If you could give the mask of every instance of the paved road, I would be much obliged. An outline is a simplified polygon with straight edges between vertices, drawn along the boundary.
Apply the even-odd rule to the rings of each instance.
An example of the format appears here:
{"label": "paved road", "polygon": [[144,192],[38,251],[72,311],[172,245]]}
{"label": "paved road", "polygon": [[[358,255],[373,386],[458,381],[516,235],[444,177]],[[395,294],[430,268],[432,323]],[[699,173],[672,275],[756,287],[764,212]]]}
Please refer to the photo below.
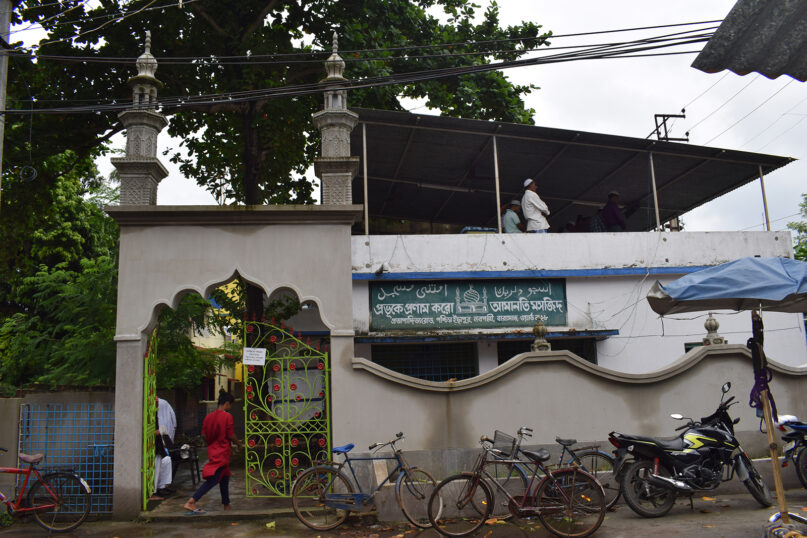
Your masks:
{"label": "paved road", "polygon": [[[394,526],[376,523],[372,517],[352,518],[336,530],[328,533],[316,533],[304,527],[286,512],[269,516],[253,511],[233,511],[232,518],[221,512],[210,512],[208,516],[192,517],[157,518],[150,521],[125,522],[105,520],[87,522],[74,533],[61,536],[126,538],[144,536],[205,538],[210,537],[295,537],[318,536],[322,538],[350,537],[381,538],[435,538],[439,536],[434,530],[418,531],[405,524]],[[763,537],[766,519],[775,509],[761,509],[748,494],[698,498],[694,499],[694,510],[690,508],[688,500],[680,500],[668,516],[656,519],[645,519],[636,515],[621,502],[616,510],[609,513],[596,536],[612,538],[627,537]],[[516,537],[542,538],[548,535],[537,522],[521,521],[518,525],[509,523],[486,526],[476,535],[483,538]],[[40,537],[47,534],[32,522],[22,522],[0,531],[0,536]],[[789,511],[807,515],[807,489],[787,491]]]}

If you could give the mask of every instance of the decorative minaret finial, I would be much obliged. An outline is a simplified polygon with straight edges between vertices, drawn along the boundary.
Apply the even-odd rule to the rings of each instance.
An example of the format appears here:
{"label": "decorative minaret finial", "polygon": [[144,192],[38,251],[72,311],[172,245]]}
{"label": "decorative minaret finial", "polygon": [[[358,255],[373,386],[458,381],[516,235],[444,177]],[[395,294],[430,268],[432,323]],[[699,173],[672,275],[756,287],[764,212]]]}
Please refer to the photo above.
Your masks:
{"label": "decorative minaret finial", "polygon": [[128,80],[128,85],[133,89],[133,107],[119,114],[119,119],[126,129],[126,156],[122,158],[113,158],[112,163],[119,173],[121,184],[121,205],[156,205],[157,189],[158,183],[169,173],[156,157],[158,133],[168,124],[166,118],[155,110],[157,105],[157,91],[164,86],[155,76],[157,68],[157,60],[151,53],[151,33],[146,31],[145,50],[136,60],[137,74]]}
{"label": "decorative minaret finial", "polygon": [[332,39],[332,53],[325,62],[327,77],[321,82],[325,85],[323,109],[313,115],[314,121],[321,133],[321,157],[315,160],[315,172],[322,182],[322,205],[352,204],[351,180],[355,175],[358,165],[358,157],[350,157],[350,134],[358,121],[358,115],[346,109],[347,92],[344,88],[344,75],[345,63],[338,53],[338,34],[334,31]]}
{"label": "decorative minaret finial", "polygon": [[325,69],[328,75],[324,81],[345,81],[343,75],[345,67],[345,62],[338,53],[338,37],[336,32],[334,32],[333,37],[332,53],[326,61]]}
{"label": "decorative minaret finial", "polygon": [[704,323],[704,327],[707,331],[706,337],[702,339],[703,346],[715,344],[726,344],[726,339],[719,335],[717,331],[719,327],[719,322],[713,317],[713,313],[709,311],[709,315]]}
{"label": "decorative minaret finial", "polygon": [[538,319],[532,331],[535,336],[533,343],[531,345],[531,351],[535,352],[538,351],[551,351],[551,345],[545,337],[548,332],[547,328],[541,319]]}

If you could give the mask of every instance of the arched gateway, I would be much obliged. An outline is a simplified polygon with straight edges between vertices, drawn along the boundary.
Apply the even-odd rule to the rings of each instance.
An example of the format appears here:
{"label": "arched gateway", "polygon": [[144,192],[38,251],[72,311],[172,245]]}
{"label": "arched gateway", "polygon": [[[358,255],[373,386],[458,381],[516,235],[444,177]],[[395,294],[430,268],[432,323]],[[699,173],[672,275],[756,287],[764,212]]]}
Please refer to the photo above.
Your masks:
{"label": "arched gateway", "polygon": [[[144,362],[150,333],[156,325],[158,310],[163,305],[175,306],[184,294],[193,291],[207,298],[211,291],[237,274],[270,294],[281,287],[293,290],[302,302],[316,303],[322,322],[330,331],[330,359],[333,364],[349,364],[353,357],[353,343],[350,228],[361,215],[361,206],[351,205],[350,184],[359,159],[349,157],[349,134],[357,121],[356,115],[347,110],[344,90],[325,91],[325,108],[314,116],[323,138],[322,158],[317,159],[316,171],[322,182],[322,206],[295,205],[234,207],[202,206],[156,206],[157,185],[168,173],[156,157],[157,135],[167,122],[156,109],[156,93],[161,84],[154,76],[158,64],[149,51],[150,40],[147,36],[146,51],[137,61],[138,74],[129,81],[134,93],[133,107],[118,116],[127,128],[126,157],[112,159],[121,176],[121,205],[105,209],[120,225],[120,266],[118,279],[115,449],[113,512],[117,517],[129,517],[139,512],[142,500],[141,472],[144,467]],[[345,65],[335,51],[326,63],[327,83],[339,83]]]}

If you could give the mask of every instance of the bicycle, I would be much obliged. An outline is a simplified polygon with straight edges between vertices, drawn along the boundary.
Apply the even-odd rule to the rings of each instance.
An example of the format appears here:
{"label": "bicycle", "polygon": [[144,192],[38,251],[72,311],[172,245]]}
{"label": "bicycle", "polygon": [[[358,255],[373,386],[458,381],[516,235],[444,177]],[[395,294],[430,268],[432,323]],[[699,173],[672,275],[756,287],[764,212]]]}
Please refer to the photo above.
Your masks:
{"label": "bicycle", "polygon": [[[599,450],[596,445],[575,448],[571,446],[578,442],[574,439],[563,439],[556,437],[555,441],[562,447],[556,468],[578,466],[593,475],[603,488],[605,495],[606,510],[614,507],[621,494],[621,488],[618,480],[614,478],[613,469],[615,460],[608,454]],[[521,463],[506,463],[497,458],[497,454],[501,453],[503,457],[523,460],[519,455],[522,451],[520,447],[524,439],[532,436],[532,429],[524,426],[517,431],[517,439],[496,429],[492,440],[483,435],[480,441],[488,444],[497,451],[490,453],[495,457],[486,463],[487,471],[491,475],[513,494],[514,491],[521,492],[526,490],[529,474]],[[507,502],[499,502],[493,507],[491,516],[506,520],[511,516]],[[568,459],[563,460],[568,453]]]}
{"label": "bicycle", "polygon": [[[417,527],[428,529],[431,525],[427,514],[426,503],[436,483],[432,475],[425,470],[407,465],[401,451],[394,445],[404,439],[403,434],[399,432],[392,440],[384,443],[374,443],[367,448],[374,454],[388,445],[393,451],[392,455],[361,457],[351,457],[347,454],[356,446],[352,444],[332,448],[332,453],[341,455],[345,458],[340,464],[332,461],[321,462],[301,473],[296,479],[292,487],[292,499],[294,511],[300,521],[309,528],[320,531],[331,530],[344,522],[350,512],[368,512],[375,506],[374,501],[375,496],[387,482],[392,483],[394,476],[396,501],[407,520]],[[352,462],[361,461],[380,461],[394,460],[396,465],[371,493],[364,492],[357,478]],[[352,482],[342,471],[346,464],[350,471]],[[354,493],[354,483],[359,493]]]}
{"label": "bicycle", "polygon": [[[28,468],[0,467],[0,473],[24,475],[16,500],[6,496],[0,491],[0,501],[5,503],[8,514],[13,518],[31,515],[40,526],[51,532],[69,532],[83,523],[89,512],[91,491],[86,481],[71,471],[56,471],[41,475],[35,465],[44,459],[44,454],[28,455],[19,452],[19,459],[28,464]],[[36,478],[27,490],[32,475]],[[3,453],[8,451],[4,448],[0,448]]]}
{"label": "bicycle", "polygon": [[[547,530],[557,536],[582,538],[595,532],[601,526],[605,513],[604,493],[600,485],[592,475],[576,466],[552,470],[543,463],[550,459],[550,453],[545,449],[520,451],[529,461],[508,457],[502,452],[487,445],[488,441],[482,440],[483,451],[477,459],[472,471],[450,476],[439,483],[429,499],[428,510],[430,523],[441,534],[448,536],[463,536],[473,533],[487,521],[494,506],[494,494],[490,484],[494,485],[507,499],[510,512],[517,517],[537,516]],[[490,457],[499,464],[528,465],[535,468],[522,495],[513,495],[494,477],[485,469]],[[537,480],[539,473],[544,476]]]}

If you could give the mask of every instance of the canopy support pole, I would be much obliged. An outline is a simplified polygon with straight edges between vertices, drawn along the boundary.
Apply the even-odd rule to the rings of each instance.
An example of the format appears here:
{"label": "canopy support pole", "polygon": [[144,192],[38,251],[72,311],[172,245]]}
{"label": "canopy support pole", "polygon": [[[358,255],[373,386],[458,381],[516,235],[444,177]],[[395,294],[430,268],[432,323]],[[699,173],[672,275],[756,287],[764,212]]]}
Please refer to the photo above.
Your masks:
{"label": "canopy support pole", "polygon": [[364,221],[365,235],[369,235],[369,214],[368,191],[368,174],[367,151],[366,128],[366,123],[362,123],[363,162],[363,182],[364,204]]}
{"label": "canopy support pole", "polygon": [[501,198],[500,189],[500,181],[498,161],[497,142],[495,134],[493,137],[493,149],[494,165],[495,179],[496,201],[496,209],[498,232],[500,235],[502,232],[502,222],[500,202]]}
{"label": "canopy support pole", "polygon": [[649,152],[649,160],[651,176],[653,196],[654,202],[656,222],[656,226],[658,231],[662,230],[660,219],[657,188],[656,181],[655,173],[653,156],[653,152]]}
{"label": "canopy support pole", "polygon": [[758,165],[758,169],[761,188],[765,221],[766,227],[766,231],[770,231],[770,222],[767,202],[763,171],[761,165]]}
{"label": "canopy support pole", "polygon": [[774,434],[774,428],[769,397],[768,390],[763,390],[760,394],[763,407],[763,413],[767,432],[775,489],[781,517],[781,521],[785,524],[789,524],[789,517],[786,502],[784,488],[781,473],[781,467],[779,462],[778,447]]}

